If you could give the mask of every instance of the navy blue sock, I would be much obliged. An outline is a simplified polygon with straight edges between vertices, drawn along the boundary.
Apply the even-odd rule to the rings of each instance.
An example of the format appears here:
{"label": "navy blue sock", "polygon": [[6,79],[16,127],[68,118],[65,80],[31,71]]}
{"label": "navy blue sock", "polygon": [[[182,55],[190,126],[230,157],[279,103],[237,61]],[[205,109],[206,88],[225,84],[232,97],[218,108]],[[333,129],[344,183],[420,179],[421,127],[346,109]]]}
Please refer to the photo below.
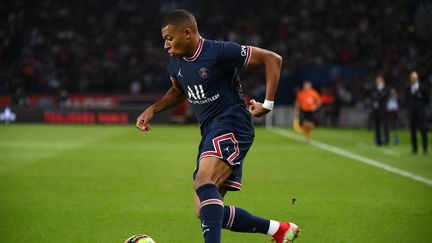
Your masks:
{"label": "navy blue sock", "polygon": [[230,206],[224,206],[224,218],[222,223],[222,227],[229,230],[237,232],[258,233],[267,234],[270,224],[270,220],[261,218],[253,215],[241,208]]}
{"label": "navy blue sock", "polygon": [[203,235],[206,243],[221,243],[221,236],[222,222],[224,215],[224,206],[220,195],[216,185],[212,184],[205,184],[196,189],[196,192],[201,202],[200,216]]}

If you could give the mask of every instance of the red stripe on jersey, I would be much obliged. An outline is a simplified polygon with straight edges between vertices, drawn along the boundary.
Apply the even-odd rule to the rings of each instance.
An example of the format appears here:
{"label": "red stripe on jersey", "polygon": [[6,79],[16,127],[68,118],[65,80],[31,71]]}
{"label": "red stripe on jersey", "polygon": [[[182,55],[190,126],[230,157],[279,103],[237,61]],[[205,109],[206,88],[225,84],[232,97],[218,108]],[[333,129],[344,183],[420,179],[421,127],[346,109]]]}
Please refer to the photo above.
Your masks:
{"label": "red stripe on jersey", "polygon": [[249,63],[251,58],[252,48],[251,46],[247,46],[247,53],[245,59],[244,65],[243,68],[246,68]]}
{"label": "red stripe on jersey", "polygon": [[189,62],[191,62],[195,61],[198,57],[202,50],[204,39],[201,37],[200,36],[199,44],[197,49],[192,57],[183,57],[183,59]]}

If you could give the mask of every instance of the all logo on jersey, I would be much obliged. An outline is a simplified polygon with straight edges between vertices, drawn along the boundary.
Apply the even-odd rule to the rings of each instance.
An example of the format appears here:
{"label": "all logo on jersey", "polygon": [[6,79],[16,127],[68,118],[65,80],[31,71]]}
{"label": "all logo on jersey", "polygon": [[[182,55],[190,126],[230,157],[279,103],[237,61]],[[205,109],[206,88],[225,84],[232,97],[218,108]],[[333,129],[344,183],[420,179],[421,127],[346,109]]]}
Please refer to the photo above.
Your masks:
{"label": "all logo on jersey", "polygon": [[193,85],[191,88],[188,84],[187,89],[188,87],[188,95],[189,99],[200,100],[208,98],[205,95],[204,90],[202,85]]}
{"label": "all logo on jersey", "polygon": [[189,102],[193,104],[200,105],[207,104],[220,98],[220,94],[218,93],[208,98],[206,95],[203,85],[195,85],[191,86],[187,85],[188,98]]}
{"label": "all logo on jersey", "polygon": [[205,78],[207,78],[209,75],[209,70],[206,68],[201,68],[199,71],[199,73],[200,77]]}

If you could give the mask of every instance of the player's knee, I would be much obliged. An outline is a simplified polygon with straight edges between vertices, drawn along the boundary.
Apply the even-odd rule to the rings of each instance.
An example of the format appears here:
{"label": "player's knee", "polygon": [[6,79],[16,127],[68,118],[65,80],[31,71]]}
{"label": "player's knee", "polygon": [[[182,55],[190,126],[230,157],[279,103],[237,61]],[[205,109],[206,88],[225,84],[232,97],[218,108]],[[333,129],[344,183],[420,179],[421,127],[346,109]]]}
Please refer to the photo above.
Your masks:
{"label": "player's knee", "polygon": [[313,128],[313,123],[312,123],[308,121],[309,122],[305,122],[304,125],[304,129],[308,129],[308,130]]}
{"label": "player's knee", "polygon": [[214,161],[210,161],[215,163],[209,163],[199,164],[201,165],[198,171],[197,172],[195,180],[194,185],[195,190],[201,186],[207,184],[215,184],[219,189],[222,185],[232,172],[232,171],[231,167],[230,167],[223,162],[222,162],[218,160]]}
{"label": "player's knee", "polygon": [[211,173],[211,171],[200,168],[197,173],[196,176],[194,183],[194,188],[195,190],[201,186],[205,184],[210,184],[208,183],[215,184],[216,180],[215,179],[215,173]]}
{"label": "player's knee", "polygon": [[203,185],[208,184],[215,184],[216,186],[216,187],[220,188],[224,182],[226,180],[227,176],[215,174],[202,174],[198,173],[195,179],[194,184],[194,189],[196,190]]}
{"label": "player's knee", "polygon": [[201,175],[198,173],[195,179],[194,186],[195,191],[197,189],[201,186],[207,184],[215,184],[215,182],[212,178],[211,176],[203,175]]}

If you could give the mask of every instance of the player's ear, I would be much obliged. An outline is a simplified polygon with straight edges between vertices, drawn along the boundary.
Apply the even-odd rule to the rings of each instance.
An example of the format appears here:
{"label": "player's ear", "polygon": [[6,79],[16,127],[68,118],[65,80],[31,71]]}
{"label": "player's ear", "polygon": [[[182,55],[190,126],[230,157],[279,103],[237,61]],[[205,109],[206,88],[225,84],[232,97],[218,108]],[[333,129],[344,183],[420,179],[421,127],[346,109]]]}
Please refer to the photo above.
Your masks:
{"label": "player's ear", "polygon": [[190,28],[185,28],[184,33],[186,40],[189,40],[191,38],[192,34],[192,32]]}

